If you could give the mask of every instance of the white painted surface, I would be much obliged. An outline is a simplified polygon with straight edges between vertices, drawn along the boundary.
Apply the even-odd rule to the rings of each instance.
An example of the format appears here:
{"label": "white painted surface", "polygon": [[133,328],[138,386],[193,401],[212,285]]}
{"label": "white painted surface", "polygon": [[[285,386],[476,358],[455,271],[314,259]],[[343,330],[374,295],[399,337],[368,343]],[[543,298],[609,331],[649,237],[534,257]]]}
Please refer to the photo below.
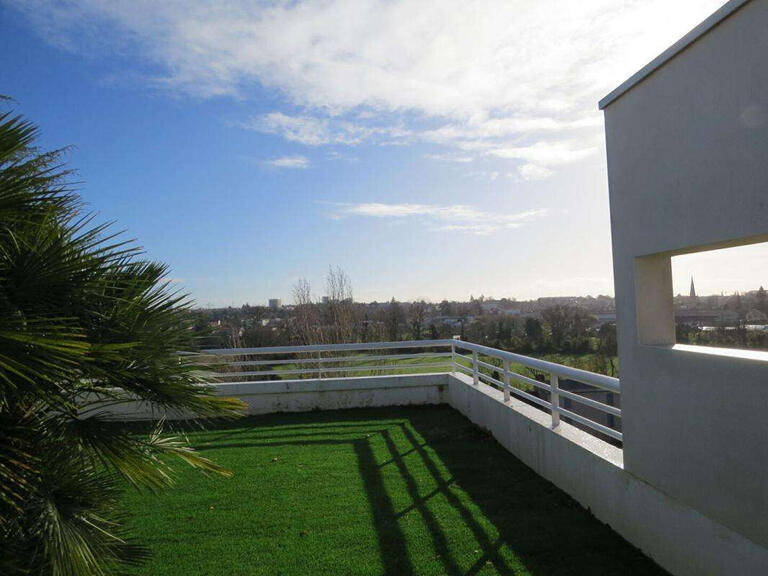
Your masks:
{"label": "white painted surface", "polygon": [[756,360],[768,363],[768,351],[758,350],[744,350],[702,346],[697,346],[681,344],[675,344],[672,348],[677,351],[685,352],[695,354],[701,354],[731,358],[751,360]]}
{"label": "white painted surface", "polygon": [[[579,394],[562,394],[570,400],[570,410],[560,406],[557,382],[562,378],[614,393],[620,393],[620,383],[618,379],[526,356],[456,339],[393,342],[375,342],[248,348],[209,349],[196,353],[179,353],[182,361],[191,359],[208,367],[206,378],[219,385],[250,384],[263,383],[273,385],[275,376],[289,377],[304,376],[317,379],[340,378],[348,374],[371,375],[393,374],[403,369],[425,368],[436,374],[461,371],[471,373],[475,384],[482,382],[500,387],[508,395],[513,394],[526,399],[551,411],[553,425],[557,425],[561,413],[592,430],[620,441],[623,437],[620,430],[600,422],[604,414],[621,417],[620,408],[593,400]],[[548,373],[553,386],[513,371],[512,363]],[[549,396],[542,398],[510,386],[510,378],[545,391]],[[310,396],[291,396],[291,402],[303,406],[314,401]],[[457,361],[460,357],[462,362],[471,362],[471,368]],[[470,351],[470,355],[463,353],[457,356],[457,350]],[[408,360],[412,363],[404,364],[399,361]]]}
{"label": "white painted surface", "polygon": [[765,354],[721,353],[676,346],[668,265],[671,256],[768,240],[768,0],[753,0],[733,6],[737,9],[605,108],[615,285],[621,377],[625,467],[632,475],[768,548],[768,365]]}
{"label": "white painted surface", "polygon": [[[301,380],[286,380],[261,382],[217,384],[217,395],[241,399],[247,406],[247,415],[368,407],[438,404],[445,402],[446,373],[434,374],[373,376],[369,377]],[[113,418],[124,420],[146,420],[163,416],[146,403],[135,402],[118,405],[110,409]],[[169,419],[182,419],[189,416],[181,413],[166,414]]]}
{"label": "white painted surface", "polygon": [[734,12],[751,0],[729,0],[718,10],[698,25],[682,38],[676,42],[661,54],[600,100],[598,107],[603,109],[622,96],[650,75],[718,25]]}
{"label": "white painted surface", "polygon": [[452,407],[489,432],[508,450],[539,474],[569,494],[590,511],[667,570],[678,576],[763,576],[768,573],[768,550],[657,489],[623,469],[622,451],[564,422],[555,430],[549,427],[550,418],[548,414],[514,398],[505,404],[503,393],[482,383],[475,387],[470,376],[458,374],[449,377],[449,401]]}

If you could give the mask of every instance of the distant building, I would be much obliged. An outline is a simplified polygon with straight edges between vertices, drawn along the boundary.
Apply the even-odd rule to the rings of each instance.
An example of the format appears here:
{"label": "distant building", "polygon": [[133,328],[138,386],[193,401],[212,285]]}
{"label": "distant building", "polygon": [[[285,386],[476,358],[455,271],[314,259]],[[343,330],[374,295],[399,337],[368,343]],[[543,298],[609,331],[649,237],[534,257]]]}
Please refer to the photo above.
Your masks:
{"label": "distant building", "polygon": [[739,316],[737,312],[732,310],[721,310],[675,310],[674,315],[675,321],[679,324],[684,324],[701,327],[704,326],[717,326],[738,325],[739,321]]}
{"label": "distant building", "polygon": [[750,324],[765,324],[768,320],[768,315],[757,309],[752,309],[747,312],[746,317],[746,322]]}
{"label": "distant building", "polygon": [[497,301],[485,301],[480,304],[483,313],[489,313],[493,314],[498,313],[502,310]]}
{"label": "distant building", "polygon": [[596,317],[597,323],[601,325],[606,323],[611,324],[616,324],[616,312],[607,312],[605,313],[599,313],[595,315]]}
{"label": "distant building", "polygon": [[269,299],[268,304],[268,306],[271,311],[275,311],[279,310],[282,306],[282,303],[281,299],[274,298],[276,299]]}
{"label": "distant building", "polygon": [[582,298],[574,296],[564,296],[560,297],[541,297],[536,300],[542,308],[554,306],[577,306],[581,304]]}

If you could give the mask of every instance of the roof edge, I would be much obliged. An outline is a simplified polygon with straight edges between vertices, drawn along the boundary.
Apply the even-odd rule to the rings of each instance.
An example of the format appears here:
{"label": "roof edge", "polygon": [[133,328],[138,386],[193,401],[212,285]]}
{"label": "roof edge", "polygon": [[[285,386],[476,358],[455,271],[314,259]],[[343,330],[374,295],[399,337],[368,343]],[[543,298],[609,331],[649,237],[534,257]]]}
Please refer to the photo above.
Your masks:
{"label": "roof edge", "polygon": [[599,101],[598,108],[602,110],[646,78],[700,38],[750,1],[751,0],[730,0],[716,11],[668,48]]}

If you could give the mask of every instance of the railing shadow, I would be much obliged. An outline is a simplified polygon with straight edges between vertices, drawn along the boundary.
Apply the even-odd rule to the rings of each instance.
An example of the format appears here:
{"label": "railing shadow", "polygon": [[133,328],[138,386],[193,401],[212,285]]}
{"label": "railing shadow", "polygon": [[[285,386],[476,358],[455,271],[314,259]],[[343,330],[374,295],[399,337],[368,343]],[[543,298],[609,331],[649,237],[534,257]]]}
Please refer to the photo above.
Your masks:
{"label": "railing shadow", "polygon": [[566,574],[663,575],[667,573],[555,486],[541,477],[509,453],[488,434],[451,409],[441,407],[446,413],[437,427],[431,419],[412,417],[402,427],[403,432],[435,478],[441,478],[437,463],[441,463],[470,500],[498,531],[498,539],[491,541],[478,523],[475,514],[444,486],[440,489],[458,511],[482,548],[482,555],[466,574],[474,574],[490,560],[499,573],[511,573],[499,555],[501,546],[507,546],[530,573],[539,576],[552,576]]}
{"label": "railing shadow", "polygon": [[363,439],[354,442],[354,448],[357,455],[360,474],[363,480],[367,497],[370,505],[379,544],[381,561],[385,569],[385,574],[409,576],[415,574],[408,552],[407,543],[401,528],[391,499],[388,494],[371,446],[367,440]]}
{"label": "railing shadow", "polygon": [[[196,443],[200,450],[242,447],[319,446],[349,445],[356,457],[358,472],[369,507],[385,575],[444,574],[468,576],[481,573],[551,576],[566,574],[635,575],[652,576],[666,574],[659,567],[553,485],[536,474],[458,412],[446,406],[432,407],[392,408],[271,415],[242,419],[211,432],[221,435],[213,440]],[[413,530],[413,514],[417,514],[422,531]]]}

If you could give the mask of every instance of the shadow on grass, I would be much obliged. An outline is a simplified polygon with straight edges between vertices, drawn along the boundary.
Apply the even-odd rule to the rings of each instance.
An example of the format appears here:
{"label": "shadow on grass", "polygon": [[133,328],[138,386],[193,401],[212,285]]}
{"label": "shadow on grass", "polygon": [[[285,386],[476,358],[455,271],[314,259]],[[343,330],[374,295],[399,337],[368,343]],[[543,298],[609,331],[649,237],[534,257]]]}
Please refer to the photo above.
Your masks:
{"label": "shadow on grass", "polygon": [[[253,419],[254,428],[246,421],[235,422],[232,427],[251,432],[244,441],[221,444],[222,437],[204,448],[295,445],[304,446],[351,444],[355,452],[377,534],[381,559],[387,575],[417,574],[399,521],[410,512],[418,512],[445,574],[471,576],[490,566],[499,574],[516,574],[500,552],[505,545],[532,575],[551,576],[566,574],[635,575],[651,576],[667,574],[558,488],[538,475],[509,453],[491,437],[457,412],[445,406],[433,407],[350,410],[262,416]],[[467,558],[456,558],[441,518],[428,505],[430,500],[438,496],[445,498],[479,546],[479,555],[468,569],[461,569]],[[382,475],[382,468],[394,464],[412,503],[401,511],[396,510]],[[409,464],[417,453],[416,465],[425,468],[437,486],[429,492],[422,495]],[[371,442],[374,437],[383,439],[385,450],[376,457]],[[495,527],[499,537],[490,537],[480,521],[484,518]],[[459,487],[474,505],[471,509],[452,489]]]}
{"label": "shadow on grass", "polygon": [[[455,482],[499,532],[499,538],[491,542],[473,514],[443,483],[439,489],[461,516],[482,548],[482,555],[466,574],[476,574],[489,560],[500,574],[514,574],[499,555],[501,545],[507,545],[531,573],[540,576],[596,574],[637,575],[649,576],[666,575],[666,572],[555,486],[541,477],[508,452],[490,436],[452,409],[439,407],[448,412],[437,427],[430,419],[412,417],[402,427],[402,431],[438,483],[441,477],[437,464],[438,459],[449,472]],[[414,432],[424,440],[423,446]]]}
{"label": "shadow on grass", "polygon": [[[285,446],[318,447],[348,444],[354,452],[370,510],[382,566],[386,574],[407,576],[424,572],[424,545],[417,553],[413,539],[413,523],[405,524],[409,513],[419,514],[423,530],[420,537],[434,553],[429,570],[444,574],[468,576],[480,573],[519,574],[522,566],[533,576],[573,574],[662,576],[665,572],[555,486],[533,472],[489,436],[457,412],[445,406],[432,407],[364,409],[261,416],[219,423],[194,442],[200,450]],[[465,547],[458,544],[457,538],[476,542],[474,553],[468,560]],[[410,545],[405,527],[410,526]],[[331,543],[341,549],[343,542]]]}
{"label": "shadow on grass", "polygon": [[365,440],[359,440],[353,443],[357,457],[360,473],[364,483],[367,497],[369,502],[377,535],[381,559],[386,574],[409,576],[415,574],[408,552],[405,538],[398,522],[394,507],[386,489],[369,442]]}

